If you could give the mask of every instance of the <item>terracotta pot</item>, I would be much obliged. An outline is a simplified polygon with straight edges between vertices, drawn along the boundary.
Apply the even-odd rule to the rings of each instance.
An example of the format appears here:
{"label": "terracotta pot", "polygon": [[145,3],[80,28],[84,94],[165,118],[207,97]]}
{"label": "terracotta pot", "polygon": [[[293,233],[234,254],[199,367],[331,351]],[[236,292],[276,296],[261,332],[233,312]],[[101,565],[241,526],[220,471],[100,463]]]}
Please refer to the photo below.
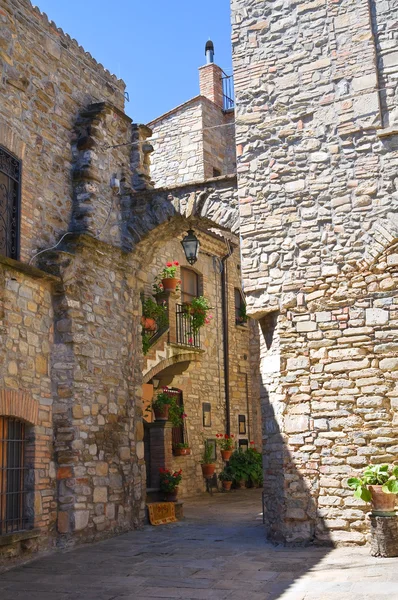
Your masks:
{"label": "terracotta pot", "polygon": [[221,450],[221,454],[224,461],[229,461],[230,458],[232,454],[232,450]]}
{"label": "terracotta pot", "polygon": [[214,474],[216,466],[215,464],[202,464],[201,467],[202,467],[202,471],[203,477],[208,478],[212,477]]}
{"label": "terracotta pot", "polygon": [[156,329],[156,323],[155,319],[146,317],[142,317],[141,322],[143,329],[149,331],[155,331]]}
{"label": "terracotta pot", "polygon": [[246,480],[241,480],[237,481],[238,490],[239,489],[245,489],[246,487]]}
{"label": "terracotta pot", "polygon": [[175,278],[165,278],[167,279],[162,279],[163,288],[164,292],[174,292],[176,289],[178,282],[179,284],[179,279]]}
{"label": "terracotta pot", "polygon": [[223,489],[224,489],[228,491],[230,490],[232,485],[232,481],[222,481],[222,485]]}
{"label": "terracotta pot", "polygon": [[166,404],[161,407],[155,408],[154,406],[153,409],[155,416],[155,420],[158,421],[167,421],[168,419],[169,410],[170,406],[169,404]]}
{"label": "terracotta pot", "polygon": [[191,454],[191,449],[189,448],[182,448],[178,449],[174,449],[174,455],[177,456],[186,456]]}
{"label": "terracotta pot", "polygon": [[394,512],[395,507],[397,499],[395,494],[389,494],[382,492],[382,485],[375,485],[373,486],[369,485],[368,487],[371,494],[371,503],[373,511],[382,512]]}
{"label": "terracotta pot", "polygon": [[174,502],[177,500],[178,490],[179,489],[178,486],[171,492],[164,492],[164,497],[166,502]]}

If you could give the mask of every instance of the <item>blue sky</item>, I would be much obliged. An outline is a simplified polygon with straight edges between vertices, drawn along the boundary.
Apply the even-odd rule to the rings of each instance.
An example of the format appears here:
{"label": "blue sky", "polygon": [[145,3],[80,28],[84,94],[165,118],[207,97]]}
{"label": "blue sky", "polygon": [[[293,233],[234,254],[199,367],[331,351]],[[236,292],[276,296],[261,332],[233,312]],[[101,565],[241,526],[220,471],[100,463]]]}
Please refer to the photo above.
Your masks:
{"label": "blue sky", "polygon": [[112,0],[31,0],[55,23],[74,38],[102,64],[125,81],[131,102],[126,102],[126,112],[137,122],[145,123],[198,94],[198,67],[205,63],[204,47],[209,36],[215,44],[215,60],[227,73],[231,73],[230,12],[230,0]]}

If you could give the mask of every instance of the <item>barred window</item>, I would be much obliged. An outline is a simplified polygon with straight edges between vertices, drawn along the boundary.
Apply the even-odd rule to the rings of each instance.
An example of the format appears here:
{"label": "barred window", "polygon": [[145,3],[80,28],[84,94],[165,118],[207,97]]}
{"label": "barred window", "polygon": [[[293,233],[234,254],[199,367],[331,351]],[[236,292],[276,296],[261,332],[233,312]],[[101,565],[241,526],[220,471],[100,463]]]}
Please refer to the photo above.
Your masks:
{"label": "barred window", "polygon": [[27,524],[26,498],[25,497],[26,493],[25,446],[26,441],[25,434],[25,424],[21,421],[17,419],[9,417],[0,417],[0,535],[9,534],[25,529]]}
{"label": "barred window", "polygon": [[19,160],[13,156],[0,146],[0,253],[6,256],[17,260],[19,257],[19,239],[20,217],[20,193],[21,171],[21,164]]}

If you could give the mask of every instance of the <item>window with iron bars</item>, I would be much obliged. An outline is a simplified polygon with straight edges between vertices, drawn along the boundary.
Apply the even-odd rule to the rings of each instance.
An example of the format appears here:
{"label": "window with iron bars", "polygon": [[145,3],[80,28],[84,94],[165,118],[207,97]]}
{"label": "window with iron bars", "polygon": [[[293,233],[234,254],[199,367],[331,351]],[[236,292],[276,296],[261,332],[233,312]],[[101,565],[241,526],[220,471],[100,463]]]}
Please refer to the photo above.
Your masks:
{"label": "window with iron bars", "polygon": [[0,145],[0,254],[4,255],[15,260],[19,260],[20,200],[21,172],[21,162],[2,147]]}
{"label": "window with iron bars", "polygon": [[26,500],[26,481],[27,471],[25,463],[26,439],[25,423],[17,419],[9,417],[0,417],[0,535],[6,535],[26,529],[28,522]]}

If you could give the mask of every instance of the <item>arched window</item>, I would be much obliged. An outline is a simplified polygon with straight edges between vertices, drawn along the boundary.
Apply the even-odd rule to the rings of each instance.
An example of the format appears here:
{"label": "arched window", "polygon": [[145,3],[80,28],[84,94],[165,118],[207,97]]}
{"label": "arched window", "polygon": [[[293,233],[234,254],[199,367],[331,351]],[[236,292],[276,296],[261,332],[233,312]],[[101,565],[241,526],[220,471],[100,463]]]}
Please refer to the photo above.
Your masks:
{"label": "arched window", "polygon": [[0,253],[10,258],[19,259],[19,232],[20,210],[20,194],[21,172],[21,164],[19,160],[10,154],[0,146]]}
{"label": "arched window", "polygon": [[191,303],[192,299],[199,296],[199,278],[198,274],[194,271],[190,269],[182,267],[180,273],[181,271],[181,297],[182,303]]}
{"label": "arched window", "polygon": [[27,523],[26,496],[26,485],[25,450],[26,441],[25,432],[25,423],[12,417],[0,417],[0,535],[10,534],[25,529]]}

